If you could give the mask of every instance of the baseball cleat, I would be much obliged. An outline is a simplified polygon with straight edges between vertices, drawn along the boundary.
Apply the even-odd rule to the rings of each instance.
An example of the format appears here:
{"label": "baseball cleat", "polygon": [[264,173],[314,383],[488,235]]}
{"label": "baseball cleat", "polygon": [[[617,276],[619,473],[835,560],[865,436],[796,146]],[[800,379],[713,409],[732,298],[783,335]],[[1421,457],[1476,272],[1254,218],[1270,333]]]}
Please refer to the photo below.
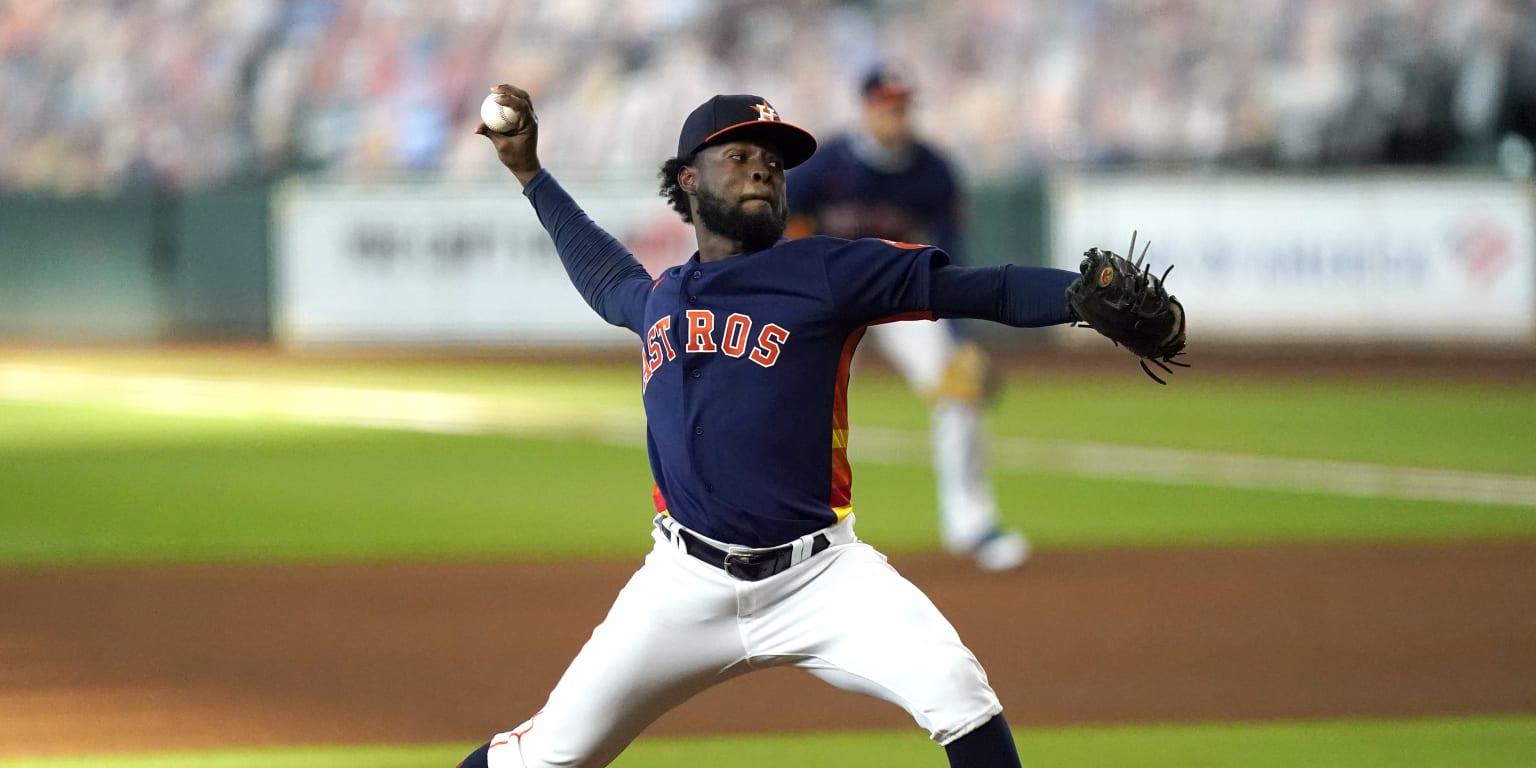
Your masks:
{"label": "baseball cleat", "polygon": [[1032,551],[1028,539],[1020,532],[998,528],[992,531],[970,550],[969,555],[975,564],[983,570],[990,572],[1001,572],[1016,569],[1028,561]]}

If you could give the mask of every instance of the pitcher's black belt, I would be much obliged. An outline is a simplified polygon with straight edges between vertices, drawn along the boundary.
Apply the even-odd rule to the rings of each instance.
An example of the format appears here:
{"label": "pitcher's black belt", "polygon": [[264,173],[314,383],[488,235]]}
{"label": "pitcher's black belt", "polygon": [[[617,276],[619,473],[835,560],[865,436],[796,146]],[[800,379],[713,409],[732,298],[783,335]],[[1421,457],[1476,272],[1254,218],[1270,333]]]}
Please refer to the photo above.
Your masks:
{"label": "pitcher's black belt", "polygon": [[[686,553],[713,567],[721,569],[734,578],[746,581],[759,581],[780,573],[794,565],[794,546],[789,544],[765,550],[749,552],[731,552],[718,548],[679,526],[670,531],[658,516],[656,525],[669,539],[680,540]],[[823,551],[831,545],[826,533],[818,533],[812,539],[805,560]]]}

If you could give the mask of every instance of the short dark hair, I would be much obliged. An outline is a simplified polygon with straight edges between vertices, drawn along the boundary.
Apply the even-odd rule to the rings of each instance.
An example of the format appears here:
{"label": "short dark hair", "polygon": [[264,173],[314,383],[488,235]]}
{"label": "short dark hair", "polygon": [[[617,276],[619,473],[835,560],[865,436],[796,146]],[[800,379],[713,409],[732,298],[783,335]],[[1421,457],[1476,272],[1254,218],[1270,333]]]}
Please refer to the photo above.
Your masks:
{"label": "short dark hair", "polygon": [[685,223],[692,223],[693,219],[688,195],[681,187],[677,178],[682,168],[691,164],[692,158],[674,157],[665,161],[659,172],[661,180],[660,195],[667,198],[671,206],[681,217]]}

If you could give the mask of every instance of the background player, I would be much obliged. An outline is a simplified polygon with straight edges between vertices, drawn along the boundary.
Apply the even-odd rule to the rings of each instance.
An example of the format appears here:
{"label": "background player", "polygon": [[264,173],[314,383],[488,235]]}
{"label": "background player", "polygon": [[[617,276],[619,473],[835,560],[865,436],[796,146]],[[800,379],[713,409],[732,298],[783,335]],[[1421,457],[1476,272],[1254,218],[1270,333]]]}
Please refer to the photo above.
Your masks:
{"label": "background player", "polygon": [[865,239],[782,238],[788,218],[784,172],[813,155],[816,141],[758,96],[716,96],[690,113],[680,133],[677,156],[662,165],[662,191],[697,236],[698,252],[653,280],[624,246],[590,220],[537,160],[538,122],[526,92],[498,85],[498,100],[520,114],[510,133],[489,133],[500,160],[521,183],[573,283],[589,305],[610,323],[635,331],[642,343],[642,389],[655,504],[654,547],[534,717],[469,754],[465,768],[606,766],[657,717],[708,687],[763,667],[795,666],[839,687],[901,705],[945,750],[952,768],[1012,768],[1020,764],[1001,706],[978,662],[932,602],[853,533],[852,474],[846,458],[848,363],[868,325],[906,316],[979,317],[1027,328],[1069,322],[1067,292],[1079,273],[1040,267],[957,268],[936,248]]}
{"label": "background player", "polygon": [[[912,93],[908,82],[884,65],[870,71],[860,83],[864,120],[859,128],[828,140],[810,160],[789,174],[790,233],[796,236],[817,233],[844,238],[877,237],[895,241],[936,245],[959,262],[962,194],[951,164],[938,150],[915,136],[909,116]],[[930,403],[930,439],[935,473],[942,542],[951,553],[970,556],[982,569],[998,571],[1016,568],[1027,560],[1031,549],[1025,536],[1002,525],[987,468],[984,411],[996,390],[983,348],[964,337],[955,320],[931,322],[897,322],[871,327],[869,337],[914,390]]]}

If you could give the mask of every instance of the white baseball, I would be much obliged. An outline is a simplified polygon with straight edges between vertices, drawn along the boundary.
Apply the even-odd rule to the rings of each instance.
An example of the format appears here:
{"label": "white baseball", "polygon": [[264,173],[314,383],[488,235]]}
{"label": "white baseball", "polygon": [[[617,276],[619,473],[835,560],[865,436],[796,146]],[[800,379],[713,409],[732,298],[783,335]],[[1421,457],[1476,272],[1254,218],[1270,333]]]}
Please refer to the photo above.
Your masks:
{"label": "white baseball", "polygon": [[511,131],[515,126],[518,116],[518,111],[511,107],[496,102],[497,93],[490,93],[481,104],[480,113],[482,120],[490,131],[504,133]]}

